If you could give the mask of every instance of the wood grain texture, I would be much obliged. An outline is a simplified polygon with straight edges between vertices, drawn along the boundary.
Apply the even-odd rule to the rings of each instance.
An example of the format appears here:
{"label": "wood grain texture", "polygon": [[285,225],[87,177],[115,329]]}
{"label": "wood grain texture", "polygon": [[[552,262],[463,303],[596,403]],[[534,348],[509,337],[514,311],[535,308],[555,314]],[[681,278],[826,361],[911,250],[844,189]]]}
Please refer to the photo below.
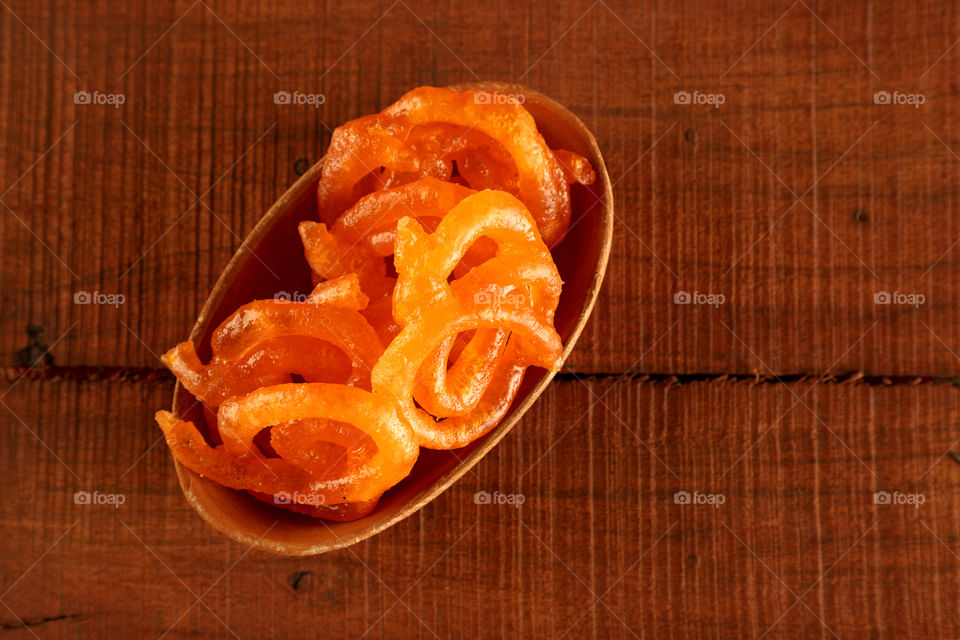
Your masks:
{"label": "wood grain texture", "polygon": [[[304,3],[169,0],[125,3],[5,0],[0,12],[0,366],[13,367],[31,342],[51,347],[54,377],[6,371],[0,390],[0,632],[13,638],[159,637],[243,638],[624,637],[663,638],[960,638],[960,471],[948,453],[958,437],[957,369],[958,240],[960,16],[955,2],[660,2],[442,3],[433,1]],[[606,287],[566,371],[505,441],[469,475],[412,519],[351,549],[304,561],[248,552],[208,528],[186,505],[150,415],[168,404],[172,387],[155,356],[185,337],[220,270],[267,208],[326,147],[333,126],[384,107],[411,87],[479,79],[519,81],[564,103],[594,131],[611,171],[619,219]],[[275,105],[278,90],[324,94],[320,109]],[[75,505],[77,490],[124,494],[121,508]],[[524,495],[522,508],[474,504],[477,491]],[[121,107],[74,104],[76,91],[124,94]],[[126,296],[120,307],[73,304],[80,290]],[[724,495],[720,508],[673,503],[677,491]],[[721,107],[675,104],[677,91],[723,94]],[[921,106],[874,104],[877,91],[924,94]],[[679,291],[725,295],[720,307],[674,304]],[[880,291],[924,295],[920,307],[873,304]],[[876,491],[924,496],[921,507],[873,504]]]}
{"label": "wood grain texture", "polygon": [[[157,637],[173,625],[172,637],[232,637],[225,624],[242,637],[335,638],[528,637],[637,637],[724,638],[769,637],[830,637],[823,622],[842,638],[955,638],[960,631],[954,612],[960,592],[960,486],[956,462],[944,455],[956,438],[959,390],[952,385],[752,384],[743,381],[672,383],[623,378],[557,381],[518,428],[470,474],[416,516],[359,545],[311,559],[282,558],[244,549],[208,528],[186,504],[176,483],[169,454],[148,425],[152,408],[169,398],[167,381],[22,381],[4,401],[24,423],[0,411],[5,498],[0,505],[0,521],[7,533],[0,542],[0,583],[11,586],[0,620],[13,637],[28,637],[12,611],[43,637]],[[75,490],[123,494],[120,507],[73,504]],[[924,495],[925,504],[914,506],[873,504],[876,490]],[[724,494],[719,508],[674,502],[676,491]],[[477,491],[524,495],[522,507],[474,503]],[[49,452],[26,428],[51,445]]]}
{"label": "wood grain texture", "polygon": [[[957,261],[955,207],[960,174],[958,115],[958,18],[951,3],[784,3],[667,3],[649,6],[613,2],[462,6],[414,2],[289,7],[273,3],[9,3],[9,7],[63,60],[61,64],[9,9],[0,14],[3,57],[0,154],[3,197],[3,305],[0,314],[0,350],[9,354],[24,346],[26,323],[44,325],[51,341],[72,328],[57,349],[59,362],[73,366],[154,366],[156,355],[183,338],[217,275],[259,217],[295,178],[294,164],[320,158],[334,126],[387,105],[412,86],[490,78],[522,81],[567,105],[593,128],[611,168],[620,219],[607,289],[583,344],[568,364],[576,372],[714,373],[863,371],[869,374],[950,376],[956,372],[960,341],[955,322]],[[123,293],[127,303],[119,308],[73,305],[76,290]],[[74,91],[122,92],[127,101],[119,107],[73,104]],[[324,94],[320,109],[273,104],[275,90]],[[673,304],[677,291],[723,294],[720,309]],[[925,95],[921,107],[873,104],[877,90]],[[923,294],[921,308],[872,303],[877,291]],[[724,94],[723,106],[674,104],[679,90]]]}

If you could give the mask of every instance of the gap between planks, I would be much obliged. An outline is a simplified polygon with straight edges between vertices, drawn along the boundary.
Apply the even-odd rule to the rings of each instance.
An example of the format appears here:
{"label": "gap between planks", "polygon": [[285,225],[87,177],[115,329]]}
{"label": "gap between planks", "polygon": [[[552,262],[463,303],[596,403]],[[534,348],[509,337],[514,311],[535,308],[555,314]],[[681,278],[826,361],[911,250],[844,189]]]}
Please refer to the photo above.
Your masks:
{"label": "gap between planks", "polygon": [[[712,383],[747,383],[752,386],[801,383],[811,381],[816,385],[865,384],[871,386],[915,386],[923,384],[952,384],[960,387],[960,376],[949,377],[899,375],[895,376],[867,375],[857,372],[834,376],[814,373],[799,373],[776,375],[709,373],[678,374],[641,372],[559,372],[555,379],[559,381],[590,380],[598,381],[611,380],[628,380],[634,383],[666,384],[671,386],[703,382]],[[41,381],[73,380],[82,382],[93,381],[122,381],[172,384],[175,380],[173,374],[163,367],[78,367],[44,366],[31,369],[23,367],[12,367],[0,368],[0,379],[12,383],[20,380]]]}

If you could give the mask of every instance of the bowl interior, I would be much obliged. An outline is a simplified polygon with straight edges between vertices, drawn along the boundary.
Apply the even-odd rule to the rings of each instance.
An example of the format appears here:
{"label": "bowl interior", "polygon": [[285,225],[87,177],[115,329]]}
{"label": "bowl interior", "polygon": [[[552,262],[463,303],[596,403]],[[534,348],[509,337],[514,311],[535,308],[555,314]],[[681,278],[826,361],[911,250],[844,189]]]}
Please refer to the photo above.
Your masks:
{"label": "bowl interior", "polygon": [[[232,490],[207,480],[177,462],[177,471],[184,493],[196,511],[217,529],[240,542],[285,555],[310,555],[345,546],[372,535],[411,514],[442,492],[505,436],[553,377],[540,368],[530,368],[509,413],[493,431],[464,448],[453,451],[422,450],[410,476],[387,492],[370,515],[355,521],[342,523],[315,519],[266,504],[241,491]],[[525,103],[550,147],[568,149],[591,159],[599,178],[590,186],[573,185],[571,230],[552,252],[564,284],[554,324],[569,354],[593,306],[606,265],[612,230],[612,201],[608,176],[593,138],[580,121],[560,105],[528,89],[512,85],[484,83],[458,86],[524,94]],[[209,360],[212,331],[237,308],[256,299],[272,298],[280,292],[307,295],[313,289],[297,229],[300,221],[317,219],[317,188],[322,160],[299,179],[258,224],[225,270],[200,315],[191,335],[202,360]],[[199,402],[178,383],[174,395],[174,413],[204,428],[208,425]]]}

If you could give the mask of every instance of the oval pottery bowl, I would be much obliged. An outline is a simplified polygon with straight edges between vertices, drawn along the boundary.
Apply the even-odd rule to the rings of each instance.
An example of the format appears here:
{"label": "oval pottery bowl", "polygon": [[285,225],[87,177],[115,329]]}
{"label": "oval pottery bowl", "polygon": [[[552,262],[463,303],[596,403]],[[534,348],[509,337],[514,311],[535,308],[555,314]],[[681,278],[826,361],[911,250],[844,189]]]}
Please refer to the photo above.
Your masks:
{"label": "oval pottery bowl", "polygon": [[[278,554],[296,556],[319,554],[361,541],[406,518],[434,499],[485,456],[517,423],[548,385],[554,374],[531,367],[509,412],[495,429],[464,448],[453,451],[435,451],[423,449],[409,477],[385,493],[375,510],[364,518],[349,522],[331,522],[297,514],[263,502],[242,491],[229,489],[204,478],[176,461],[176,470],[184,495],[195,510],[213,527],[239,542]],[[564,344],[564,359],[570,353],[586,323],[597,297],[607,264],[611,244],[614,214],[610,180],[594,137],[576,116],[546,96],[519,85],[484,81],[451,87],[523,96],[524,103],[550,148],[566,148],[590,159],[598,176],[592,186],[572,185],[572,214],[570,232],[552,252],[564,284],[554,324]],[[308,292],[313,288],[297,229],[299,221],[317,219],[317,190],[323,159],[308,170],[270,209],[251,232],[218,279],[189,336],[202,359],[210,358],[210,338],[214,329],[238,307],[253,300],[273,298],[278,292]],[[203,407],[178,383],[174,392],[173,413],[206,429]]]}

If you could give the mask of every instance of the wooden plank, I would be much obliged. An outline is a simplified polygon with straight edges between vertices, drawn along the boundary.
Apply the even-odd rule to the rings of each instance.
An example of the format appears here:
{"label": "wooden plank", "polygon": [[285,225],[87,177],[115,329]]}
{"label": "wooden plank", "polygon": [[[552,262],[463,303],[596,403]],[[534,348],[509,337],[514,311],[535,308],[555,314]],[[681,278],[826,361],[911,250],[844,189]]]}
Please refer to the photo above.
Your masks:
{"label": "wooden plank", "polygon": [[[944,453],[956,444],[959,390],[952,385],[754,384],[744,381],[645,381],[628,377],[616,383],[610,379],[560,379],[490,457],[417,516],[353,548],[310,559],[275,558],[234,544],[207,527],[182,499],[165,446],[150,448],[157,435],[150,413],[169,399],[168,381],[23,380],[4,399],[10,410],[0,408],[0,472],[6,480],[0,510],[0,585],[11,585],[0,620],[12,637],[28,637],[14,613],[42,637],[158,636],[173,625],[172,636],[232,637],[227,625],[241,637],[313,638],[321,627],[325,637],[560,637],[652,637],[697,638],[796,637],[839,637],[955,638],[960,632],[954,613],[960,588],[960,467]],[[119,507],[73,504],[78,489],[125,496]],[[875,491],[924,496],[923,505],[874,504]],[[721,506],[674,503],[679,492],[724,495]],[[521,506],[474,503],[478,491],[525,497]]]}
{"label": "wooden plank", "polygon": [[[942,2],[915,3],[908,9],[852,3],[678,3],[652,8],[622,2],[454,7],[426,1],[388,6],[372,2],[316,7],[305,20],[302,8],[264,3],[92,3],[80,5],[12,1],[0,15],[0,123],[0,192],[12,211],[0,210],[0,351],[11,355],[26,345],[25,325],[43,325],[58,362],[70,366],[155,366],[155,355],[183,338],[217,275],[262,212],[296,177],[293,165],[321,157],[333,126],[386,105],[409,87],[484,78],[514,78],[553,96],[580,114],[596,133],[616,183],[620,221],[605,292],[569,366],[576,372],[715,373],[861,371],[876,375],[953,376],[960,344],[956,323],[957,228],[953,209],[960,179],[957,84],[956,7]],[[279,107],[271,98],[278,89],[324,93],[321,109]],[[75,90],[122,92],[127,100],[119,109],[72,103]],[[79,290],[124,294],[127,302],[119,307],[73,305]],[[677,291],[723,294],[727,301],[719,308],[673,304]],[[673,103],[676,90],[723,93],[721,108]],[[872,103],[878,90],[925,94],[921,108]],[[924,295],[920,308],[872,303],[879,291]],[[12,12],[56,52],[59,62]]]}
{"label": "wooden plank", "polygon": [[[953,321],[957,297],[958,86],[957,8],[949,3],[669,3],[442,4],[437,2],[296,4],[207,2],[69,3],[8,1],[0,12],[0,195],[0,287],[0,349],[7,367],[32,340],[48,346],[67,380],[25,378],[1,398],[0,437],[5,499],[0,505],[0,631],[21,637],[170,636],[316,637],[318,630],[335,637],[639,637],[956,637],[960,577],[957,466],[945,453],[956,445],[957,389],[949,384],[906,384],[912,377],[954,377],[960,337]],[[613,176],[620,220],[606,288],[569,368],[612,376],[559,379],[520,426],[476,470],[416,517],[352,549],[305,561],[250,553],[212,531],[185,505],[149,415],[169,402],[170,378],[156,371],[155,355],[184,337],[216,276],[262,212],[296,177],[295,165],[321,157],[332,126],[383,107],[409,87],[482,78],[516,79],[559,99],[595,130]],[[272,102],[275,90],[324,93],[321,109],[283,109]],[[121,108],[74,105],[79,90],[124,93]],[[73,305],[78,290],[125,294],[120,307]],[[722,107],[674,104],[676,91],[724,94]],[[73,503],[78,490],[124,495],[120,508]],[[925,95],[921,107],[873,104],[876,91]],[[673,303],[680,290],[726,296],[719,308]],[[879,291],[925,295],[920,308],[872,302]],[[475,504],[477,491],[525,496],[522,507]],[[720,507],[674,504],[681,491],[724,496]],[[872,376],[857,384],[813,384],[821,374]],[[874,504],[877,490],[916,501],[924,505]],[[738,380],[671,379],[672,374],[742,374]],[[618,376],[626,371],[660,374],[655,380]],[[789,386],[772,383],[770,374],[792,374]]]}

